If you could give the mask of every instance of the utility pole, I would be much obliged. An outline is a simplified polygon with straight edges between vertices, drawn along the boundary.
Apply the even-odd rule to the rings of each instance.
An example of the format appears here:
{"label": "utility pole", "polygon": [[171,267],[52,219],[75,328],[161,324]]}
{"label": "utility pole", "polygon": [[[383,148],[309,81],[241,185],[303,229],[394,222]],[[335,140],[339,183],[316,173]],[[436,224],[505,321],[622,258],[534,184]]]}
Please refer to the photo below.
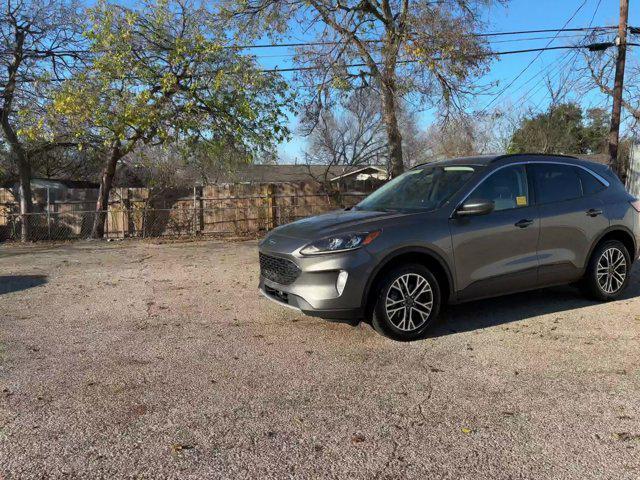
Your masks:
{"label": "utility pole", "polygon": [[622,177],[624,176],[623,168],[618,159],[619,134],[621,117],[621,111],[626,53],[626,45],[628,14],[628,0],[620,0],[620,13],[618,35],[616,42],[618,48],[613,93],[613,104],[611,118],[611,125],[608,142],[609,158],[609,163],[615,172]]}

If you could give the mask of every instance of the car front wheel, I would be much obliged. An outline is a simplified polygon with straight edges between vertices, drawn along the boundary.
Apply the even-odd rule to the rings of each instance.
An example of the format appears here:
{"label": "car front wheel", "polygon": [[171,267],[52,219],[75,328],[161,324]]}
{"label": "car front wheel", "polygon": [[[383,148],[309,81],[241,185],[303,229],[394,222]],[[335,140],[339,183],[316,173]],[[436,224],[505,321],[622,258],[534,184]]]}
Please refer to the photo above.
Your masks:
{"label": "car front wheel", "polygon": [[436,279],[429,269],[420,264],[412,264],[396,268],[385,275],[381,282],[373,315],[372,324],[376,331],[391,338],[402,341],[414,340],[422,337],[433,324],[438,315],[441,302],[441,297],[439,285]]}

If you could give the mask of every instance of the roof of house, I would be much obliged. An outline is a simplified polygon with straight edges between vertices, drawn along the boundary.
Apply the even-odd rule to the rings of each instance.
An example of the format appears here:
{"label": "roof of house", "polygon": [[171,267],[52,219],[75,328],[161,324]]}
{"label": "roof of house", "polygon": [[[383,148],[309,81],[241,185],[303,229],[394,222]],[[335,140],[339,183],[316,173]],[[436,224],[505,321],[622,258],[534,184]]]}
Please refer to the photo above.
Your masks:
{"label": "roof of house", "polygon": [[33,178],[31,183],[38,183],[44,186],[48,184],[62,186],[69,189],[98,189],[100,185],[95,182],[80,180],[56,179],[49,179]]}
{"label": "roof of house", "polygon": [[373,171],[377,174],[383,174],[386,178],[387,172],[386,168],[380,166],[372,165],[368,165],[354,170],[348,171],[340,175],[338,175],[332,178],[331,181],[336,181],[350,176],[357,175],[369,171]]}
{"label": "roof of house", "polygon": [[[226,172],[221,174],[215,181],[217,183],[234,183],[238,182],[257,183],[297,182],[315,180],[324,180],[325,174],[327,180],[331,180],[337,177],[355,173],[370,167],[358,167],[317,165],[295,164],[248,164],[239,166],[232,172]],[[383,167],[375,166],[371,166],[377,170],[384,170]]]}
{"label": "roof of house", "polygon": [[[99,183],[80,180],[57,179],[47,178],[31,178],[31,188],[56,188],[79,189],[99,189]],[[13,188],[18,186],[18,179],[6,182],[2,186],[6,188]]]}

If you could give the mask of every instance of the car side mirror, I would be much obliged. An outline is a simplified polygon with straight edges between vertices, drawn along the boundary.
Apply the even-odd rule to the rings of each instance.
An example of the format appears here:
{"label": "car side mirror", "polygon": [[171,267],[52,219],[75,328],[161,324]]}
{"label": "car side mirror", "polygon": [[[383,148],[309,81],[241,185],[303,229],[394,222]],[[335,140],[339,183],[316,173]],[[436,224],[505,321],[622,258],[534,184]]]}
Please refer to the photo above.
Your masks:
{"label": "car side mirror", "polygon": [[494,210],[494,204],[492,201],[481,199],[471,199],[466,201],[457,209],[456,214],[458,216],[469,216],[486,215],[490,213]]}

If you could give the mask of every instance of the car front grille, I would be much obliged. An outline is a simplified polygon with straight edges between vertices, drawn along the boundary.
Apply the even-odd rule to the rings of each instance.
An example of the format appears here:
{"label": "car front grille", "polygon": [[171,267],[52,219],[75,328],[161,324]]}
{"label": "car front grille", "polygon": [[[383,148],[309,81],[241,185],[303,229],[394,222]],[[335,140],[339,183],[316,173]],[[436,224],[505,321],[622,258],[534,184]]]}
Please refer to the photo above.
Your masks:
{"label": "car front grille", "polygon": [[264,277],[279,284],[288,285],[292,283],[297,279],[301,272],[298,266],[293,262],[289,260],[260,253],[259,254],[260,267],[261,275]]}

